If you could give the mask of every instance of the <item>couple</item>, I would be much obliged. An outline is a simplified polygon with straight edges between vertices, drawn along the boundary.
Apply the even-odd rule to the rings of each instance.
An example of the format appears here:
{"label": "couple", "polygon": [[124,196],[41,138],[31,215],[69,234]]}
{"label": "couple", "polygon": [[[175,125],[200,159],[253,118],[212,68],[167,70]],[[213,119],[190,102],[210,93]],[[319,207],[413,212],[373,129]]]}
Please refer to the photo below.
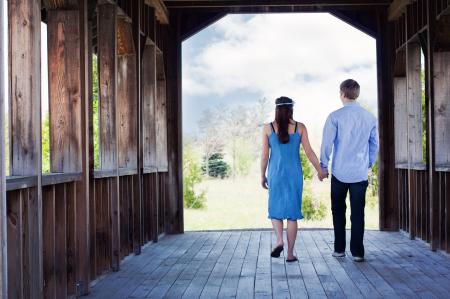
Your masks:
{"label": "couple", "polygon": [[[271,220],[278,241],[271,254],[272,257],[279,257],[284,248],[283,235],[283,220],[287,220],[287,239],[288,245],[287,262],[294,262],[298,259],[292,254],[297,234],[297,220],[303,218],[301,211],[303,183],[303,177],[299,150],[302,143],[306,155],[317,171],[320,181],[328,177],[328,166],[331,154],[333,151],[331,187],[331,202],[335,240],[333,257],[344,257],[346,244],[346,194],[350,192],[351,219],[352,223],[350,249],[355,261],[360,262],[364,260],[364,248],[363,244],[365,195],[368,184],[368,172],[376,160],[378,149],[378,141],[377,122],[374,116],[359,105],[356,101],[359,95],[360,87],[356,80],[348,79],[340,84],[340,97],[344,106],[329,115],[324,126],[320,162],[311,147],[305,125],[293,120],[293,107],[294,103],[290,98],[281,97],[276,100],[275,121],[264,126],[263,135],[263,142],[261,162],[262,187],[269,190],[269,199],[268,216]],[[268,164],[268,177],[265,176]]]}

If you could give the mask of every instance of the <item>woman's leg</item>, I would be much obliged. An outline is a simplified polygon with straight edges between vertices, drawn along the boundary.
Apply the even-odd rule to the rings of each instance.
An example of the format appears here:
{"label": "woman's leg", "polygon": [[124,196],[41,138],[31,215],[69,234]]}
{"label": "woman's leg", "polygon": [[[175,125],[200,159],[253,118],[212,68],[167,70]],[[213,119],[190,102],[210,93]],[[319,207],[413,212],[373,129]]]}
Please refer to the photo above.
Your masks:
{"label": "woman's leg", "polygon": [[275,232],[277,240],[277,244],[273,247],[281,246],[279,245],[283,246],[284,245],[283,240],[283,221],[281,220],[274,219],[270,220],[272,221],[273,228]]}
{"label": "woman's leg", "polygon": [[292,259],[294,256],[293,252],[297,234],[298,226],[297,221],[295,220],[288,220],[287,223],[287,234],[288,248],[288,252],[287,259]]}

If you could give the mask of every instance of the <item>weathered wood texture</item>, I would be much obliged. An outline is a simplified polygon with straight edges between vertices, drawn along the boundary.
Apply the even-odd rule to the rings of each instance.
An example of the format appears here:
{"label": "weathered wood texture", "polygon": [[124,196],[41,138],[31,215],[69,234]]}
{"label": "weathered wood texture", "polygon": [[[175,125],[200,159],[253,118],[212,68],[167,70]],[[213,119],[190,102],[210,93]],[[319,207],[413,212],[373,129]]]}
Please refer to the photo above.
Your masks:
{"label": "weathered wood texture", "polygon": [[81,127],[81,94],[80,69],[80,37],[79,14],[78,10],[50,10],[48,13],[48,21],[47,25],[48,39],[49,106],[50,122],[50,163],[52,172],[77,172],[81,170],[81,136],[82,132]]}
{"label": "weathered wood texture", "polygon": [[40,1],[35,0],[19,1],[13,0],[8,2],[9,44],[9,80],[10,108],[11,175],[20,176],[25,176],[29,175],[37,177],[37,186],[12,194],[7,194],[8,214],[8,240],[13,240],[12,244],[8,243],[8,277],[8,298],[18,298],[41,297],[43,289],[42,260],[42,205],[41,182],[41,151],[40,140],[41,136],[40,59]]}
{"label": "weathered wood texture", "polygon": [[120,257],[120,240],[119,195],[119,180],[118,176],[119,156],[118,123],[119,119],[117,85],[118,70],[117,49],[117,7],[113,4],[103,4],[98,6],[98,24],[97,28],[98,36],[98,59],[100,122],[100,128],[101,168],[104,170],[112,170],[117,174],[107,182],[109,191],[108,197],[106,197],[109,201],[108,206],[110,213],[106,213],[110,218],[111,228],[104,233],[109,234],[108,240],[112,244],[108,247],[111,251],[111,260],[110,261],[112,269],[116,271],[119,269]]}
{"label": "weathered wood texture", "polygon": [[168,124],[167,109],[166,78],[165,73],[164,58],[162,53],[157,53],[156,56],[156,108],[155,114],[156,122],[156,152],[157,166],[158,170],[163,171],[167,171],[168,167]]}
{"label": "weathered wood texture", "polygon": [[450,52],[434,52],[434,75],[435,87],[434,91],[435,97],[435,115],[435,126],[437,129],[435,135],[435,143],[436,151],[435,162],[437,166],[450,166],[450,130],[447,129],[450,128]]}
{"label": "weathered wood texture", "polygon": [[270,251],[275,242],[275,235],[269,231],[244,231],[188,232],[183,235],[165,236],[158,243],[143,249],[142,255],[131,258],[123,263],[124,274],[112,273],[93,287],[91,295],[87,298],[278,298],[378,298],[421,297],[448,298],[450,279],[448,275],[450,267],[450,258],[440,253],[430,252],[426,245],[419,241],[412,241],[398,232],[368,231],[365,236],[366,256],[368,260],[364,263],[354,263],[348,250],[345,258],[337,259],[332,257],[333,245],[333,232],[329,230],[300,230],[297,235],[297,241],[293,250],[300,261],[293,263],[285,263],[285,253],[279,258],[270,258]]}
{"label": "weathered wood texture", "polygon": [[408,127],[407,98],[407,92],[406,77],[394,77],[394,90],[395,112],[395,161],[396,165],[407,165],[408,160],[407,149],[408,135],[407,137]]}
{"label": "weathered wood texture", "polygon": [[143,164],[144,168],[157,168],[156,141],[156,95],[156,51],[154,45],[147,45],[143,51],[142,68],[142,121],[143,125],[142,129],[143,133]]}
{"label": "weathered wood texture", "polygon": [[[7,217],[6,200],[5,159],[5,111],[4,107],[7,102],[6,95],[5,80],[6,72],[3,71],[6,67],[4,56],[6,52],[4,40],[6,38],[3,24],[2,22],[0,25],[0,298],[6,298],[8,293],[7,276]],[[0,2],[0,16],[3,16],[6,11],[5,7],[6,5],[5,1]]]}
{"label": "weathered wood texture", "polygon": [[408,163],[414,165],[423,163],[422,136],[422,102],[421,65],[421,48],[419,43],[409,43],[407,46],[406,62],[407,72],[406,80],[407,84],[407,114],[408,126],[407,131],[408,137],[407,141]]}

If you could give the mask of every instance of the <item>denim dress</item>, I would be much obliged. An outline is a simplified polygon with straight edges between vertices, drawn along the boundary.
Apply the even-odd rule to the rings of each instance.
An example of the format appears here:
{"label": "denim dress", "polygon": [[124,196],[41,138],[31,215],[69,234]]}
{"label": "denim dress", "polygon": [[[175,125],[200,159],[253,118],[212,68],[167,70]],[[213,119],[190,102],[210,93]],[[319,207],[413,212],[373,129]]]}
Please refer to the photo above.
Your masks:
{"label": "denim dress", "polygon": [[297,131],[297,122],[294,133],[289,134],[289,142],[284,144],[280,143],[277,134],[274,129],[272,122],[271,124],[272,132],[269,137],[270,154],[268,168],[268,174],[267,179],[269,191],[268,210],[268,218],[282,220],[286,219],[291,220],[298,220],[304,218],[301,212],[302,202],[303,178],[300,154],[301,135]]}

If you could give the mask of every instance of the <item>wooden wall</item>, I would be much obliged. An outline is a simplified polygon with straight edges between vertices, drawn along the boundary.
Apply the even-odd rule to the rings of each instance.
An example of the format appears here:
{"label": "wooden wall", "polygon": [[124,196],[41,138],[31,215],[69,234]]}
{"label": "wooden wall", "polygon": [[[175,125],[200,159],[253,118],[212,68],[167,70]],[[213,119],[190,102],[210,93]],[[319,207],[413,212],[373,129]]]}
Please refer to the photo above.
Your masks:
{"label": "wooden wall", "polygon": [[[8,253],[0,261],[0,267],[7,258],[8,268],[1,267],[5,274],[0,278],[0,292],[11,298],[63,298],[88,294],[91,282],[107,271],[119,271],[122,258],[132,254],[140,254],[142,245],[156,241],[168,231],[168,176],[166,90],[166,65],[162,43],[167,25],[160,24],[154,8],[147,6],[142,0],[91,3],[86,0],[53,2],[36,0],[8,0],[9,36],[9,53],[11,174],[5,181],[3,145],[0,152],[2,169],[0,187],[1,194],[6,195],[5,208],[0,207],[0,213],[5,212],[0,229],[5,229],[7,251],[0,247],[0,255]],[[51,173],[42,175],[41,167],[41,52],[41,20],[47,23],[49,91],[50,163]],[[93,123],[93,78],[92,61],[94,53],[98,58],[99,124]],[[93,156],[93,128],[95,124],[100,127],[100,169],[94,169]],[[4,142],[3,129],[3,95],[0,99],[1,141]],[[4,90],[0,84],[0,95]]]}
{"label": "wooden wall", "polygon": [[[389,24],[395,33],[393,39],[395,47],[393,54],[395,62],[392,72],[395,78],[393,83],[395,111],[395,150],[396,182],[391,188],[397,192],[399,228],[409,233],[411,238],[419,238],[430,243],[432,250],[438,249],[450,252],[450,187],[449,183],[450,173],[450,139],[448,134],[450,101],[450,55],[450,3],[443,1],[420,0],[407,5],[402,14]],[[425,67],[424,77],[425,115],[422,114],[421,101],[422,88],[420,80],[420,53],[422,49],[425,59],[424,63]],[[426,131],[425,137],[426,149],[422,150],[422,130]],[[424,122],[426,127],[422,128]]]}

